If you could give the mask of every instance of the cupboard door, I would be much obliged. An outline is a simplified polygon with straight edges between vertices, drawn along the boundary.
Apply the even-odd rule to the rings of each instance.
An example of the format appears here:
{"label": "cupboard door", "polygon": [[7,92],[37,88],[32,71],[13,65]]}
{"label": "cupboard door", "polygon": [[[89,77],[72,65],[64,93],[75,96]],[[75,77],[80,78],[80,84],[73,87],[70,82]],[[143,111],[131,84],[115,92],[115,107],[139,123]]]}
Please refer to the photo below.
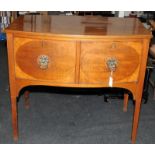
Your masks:
{"label": "cupboard door", "polygon": [[[107,84],[109,82],[109,78],[112,73],[113,81],[114,83],[121,82],[133,82],[138,80],[140,57],[142,49],[141,44],[140,42],[112,42],[108,41],[106,42],[82,42],[81,45],[81,51],[80,72],[80,83],[93,83],[91,84],[103,83]],[[108,66],[108,62],[109,62],[115,62],[115,68],[112,72]]]}
{"label": "cupboard door", "polygon": [[15,47],[16,77],[20,78],[42,80],[50,80],[51,83],[55,82],[60,83],[74,83],[75,77],[75,62],[76,50],[76,46],[75,42],[69,41],[61,41],[45,40],[33,39],[15,38],[15,42],[14,42],[16,49]]}

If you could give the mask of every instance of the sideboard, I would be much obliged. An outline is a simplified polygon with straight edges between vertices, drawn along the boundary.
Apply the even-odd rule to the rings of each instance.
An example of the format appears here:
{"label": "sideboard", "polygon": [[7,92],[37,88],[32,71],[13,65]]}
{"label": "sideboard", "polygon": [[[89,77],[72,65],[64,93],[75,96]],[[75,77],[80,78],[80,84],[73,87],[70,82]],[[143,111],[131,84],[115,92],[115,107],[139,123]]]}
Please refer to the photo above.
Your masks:
{"label": "sideboard", "polygon": [[150,39],[151,39],[151,33],[145,29],[138,19],[134,18],[120,18],[112,17],[90,16],[86,16],[82,17],[78,16],[55,16],[33,15],[24,15],[26,16],[21,16],[17,19],[6,29],[7,37],[8,58],[9,68],[10,95],[11,99],[12,114],[13,134],[14,140],[18,139],[17,103],[16,99],[19,95],[20,91],[23,87],[39,85],[81,88],[101,88],[105,87],[118,88],[123,88],[129,90],[132,94],[135,101],[135,109],[133,117],[133,121],[132,134],[131,138],[133,143],[135,142],[137,133],[138,124],[141,102],[143,86],[148,52]]}

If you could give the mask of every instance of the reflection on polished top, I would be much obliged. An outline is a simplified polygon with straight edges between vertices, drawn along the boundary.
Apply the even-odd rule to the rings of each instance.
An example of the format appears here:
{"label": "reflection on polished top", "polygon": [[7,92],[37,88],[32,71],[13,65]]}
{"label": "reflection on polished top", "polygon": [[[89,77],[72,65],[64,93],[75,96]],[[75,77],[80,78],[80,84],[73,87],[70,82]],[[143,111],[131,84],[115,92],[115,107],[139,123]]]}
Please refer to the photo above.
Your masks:
{"label": "reflection on polished top", "polygon": [[36,32],[39,33],[47,33],[51,35],[87,35],[91,36],[90,35],[94,36],[97,35],[101,37],[111,36],[115,36],[119,35],[119,37],[122,36],[126,36],[131,37],[136,35],[136,37],[144,35],[150,37],[150,33],[151,34],[148,30],[144,28],[141,22],[136,18],[123,18],[111,17],[91,16],[50,16],[44,15],[46,16],[40,15],[24,15],[26,16],[21,16],[12,23],[6,30],[7,32],[12,31]]}

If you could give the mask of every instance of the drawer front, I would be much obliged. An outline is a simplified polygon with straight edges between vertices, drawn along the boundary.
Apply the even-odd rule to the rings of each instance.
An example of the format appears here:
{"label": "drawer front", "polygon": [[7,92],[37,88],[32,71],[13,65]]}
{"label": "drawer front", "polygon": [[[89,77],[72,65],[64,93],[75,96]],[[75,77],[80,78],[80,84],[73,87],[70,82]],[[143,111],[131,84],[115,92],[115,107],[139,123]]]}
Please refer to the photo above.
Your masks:
{"label": "drawer front", "polygon": [[15,64],[16,77],[21,78],[37,80],[50,80],[50,82],[67,83],[74,83],[75,75],[75,64],[76,46],[75,42],[63,41],[44,40],[44,41],[38,39],[33,39],[15,38],[14,44],[15,50],[15,58],[16,66]]}
{"label": "drawer front", "polygon": [[139,66],[141,53],[142,49],[141,42],[83,42],[81,45],[81,52],[80,73],[80,83],[104,83],[108,84],[111,73],[110,69],[108,65],[109,60],[115,61],[116,63],[116,67],[112,73],[113,82],[130,82],[137,81],[139,72]]}

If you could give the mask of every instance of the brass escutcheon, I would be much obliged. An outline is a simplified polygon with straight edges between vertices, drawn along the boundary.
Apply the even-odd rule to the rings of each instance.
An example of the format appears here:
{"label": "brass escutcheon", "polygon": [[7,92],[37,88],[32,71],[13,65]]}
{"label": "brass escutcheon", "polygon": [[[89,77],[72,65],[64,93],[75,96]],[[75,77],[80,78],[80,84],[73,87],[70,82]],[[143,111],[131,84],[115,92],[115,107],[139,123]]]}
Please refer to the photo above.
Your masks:
{"label": "brass escutcheon", "polygon": [[115,49],[116,47],[116,43],[112,43],[111,48],[111,49]]}

